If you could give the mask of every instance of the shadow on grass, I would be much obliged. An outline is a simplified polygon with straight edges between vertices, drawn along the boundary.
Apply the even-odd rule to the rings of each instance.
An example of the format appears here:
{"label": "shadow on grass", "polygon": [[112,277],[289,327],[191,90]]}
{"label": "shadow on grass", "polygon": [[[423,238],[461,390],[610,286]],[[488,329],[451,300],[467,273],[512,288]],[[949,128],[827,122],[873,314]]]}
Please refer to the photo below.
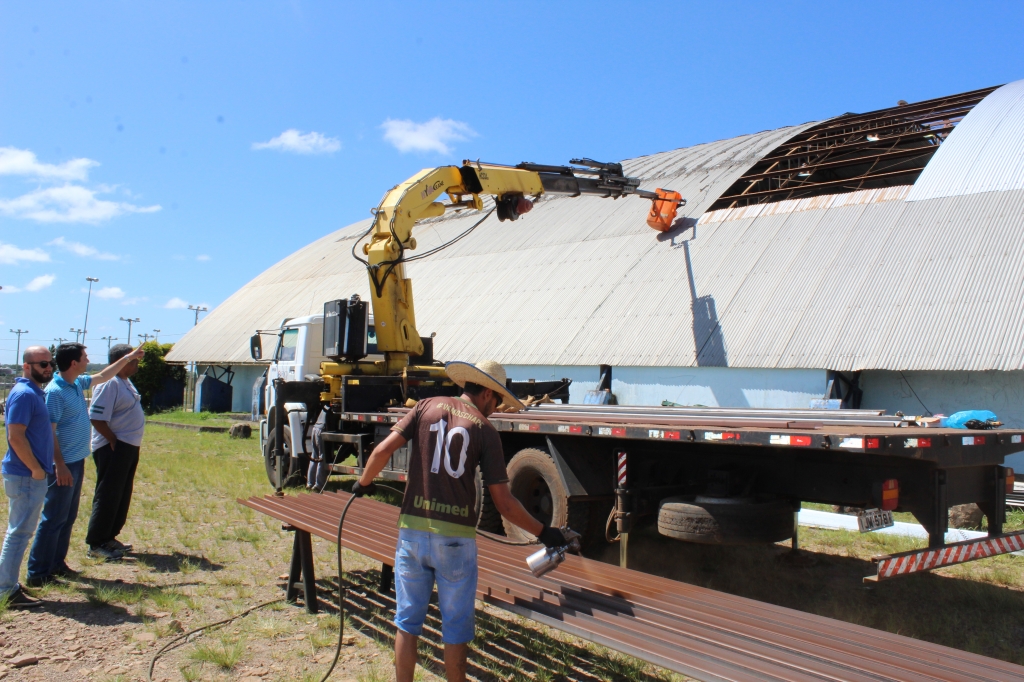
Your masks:
{"label": "shadow on grass", "polygon": [[[660,536],[652,526],[635,529],[630,538],[630,568],[706,588],[927,641],[1024,665],[1024,582],[1015,578],[1024,567],[1024,557],[1002,557],[968,565],[963,569],[948,569],[945,574],[927,572],[876,583],[863,583],[862,578],[876,573],[870,560],[839,554],[875,551],[866,543],[875,540],[853,534],[801,529],[801,545],[827,547],[830,553],[802,550],[794,556],[788,546],[718,546],[684,543]],[[584,552],[590,558],[618,565],[618,545],[603,545]],[[990,577],[1005,578],[1004,586],[956,575],[956,570],[987,572]]]}
{"label": "shadow on grass", "polygon": [[139,552],[129,555],[139,562],[151,567],[152,571],[158,573],[189,573],[196,570],[207,572],[224,570],[224,565],[209,561],[206,557],[177,552],[168,554],[146,553]]}
{"label": "shadow on grass", "polygon": [[110,626],[115,626],[127,623],[138,624],[145,623],[146,610],[168,611],[174,612],[181,608],[194,608],[195,604],[189,596],[179,590],[183,587],[194,586],[202,583],[192,581],[158,586],[140,585],[121,581],[95,578],[78,578],[61,590],[66,591],[70,588],[77,594],[85,597],[87,603],[48,600],[45,594],[41,595],[46,610],[59,611],[61,616],[86,624]]}
{"label": "shadow on grass", "polygon": [[[500,618],[478,610],[476,617],[476,637],[471,646],[468,664],[468,678],[484,682],[542,680],[596,682],[603,680],[637,680],[641,682],[657,682],[668,678],[658,675],[658,669],[639,660],[548,636],[539,631],[534,623],[527,621],[521,625],[517,617]],[[382,594],[378,589],[380,575],[377,570],[347,572],[346,622],[387,648],[393,648],[395,628],[392,621],[395,610],[394,590]],[[434,592],[420,641],[420,663],[434,674],[444,678],[443,645],[441,631],[441,617]],[[336,615],[337,586],[335,580],[319,580],[318,587],[320,609]]]}

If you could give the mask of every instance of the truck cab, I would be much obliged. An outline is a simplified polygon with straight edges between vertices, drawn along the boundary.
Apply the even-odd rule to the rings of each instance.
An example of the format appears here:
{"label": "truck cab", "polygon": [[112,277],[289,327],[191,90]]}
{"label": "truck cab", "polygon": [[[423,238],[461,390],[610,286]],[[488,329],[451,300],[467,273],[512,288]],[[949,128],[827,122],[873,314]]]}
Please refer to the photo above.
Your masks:
{"label": "truck cab", "polygon": [[[277,473],[270,470],[274,467],[271,454],[273,447],[273,418],[276,396],[274,383],[277,378],[286,381],[320,381],[320,364],[330,359],[323,355],[323,313],[308,316],[283,319],[279,329],[263,332],[264,336],[272,333],[277,335],[276,347],[270,360],[263,387],[263,410],[259,416],[259,444],[270,476]],[[304,475],[308,459],[312,452],[311,429],[307,428],[307,411],[304,403],[286,403],[287,424],[285,425],[284,448],[289,460],[286,476],[290,478]],[[370,361],[383,358],[377,352],[375,332],[371,315],[367,343]],[[293,434],[304,434],[304,439],[293,448]]]}

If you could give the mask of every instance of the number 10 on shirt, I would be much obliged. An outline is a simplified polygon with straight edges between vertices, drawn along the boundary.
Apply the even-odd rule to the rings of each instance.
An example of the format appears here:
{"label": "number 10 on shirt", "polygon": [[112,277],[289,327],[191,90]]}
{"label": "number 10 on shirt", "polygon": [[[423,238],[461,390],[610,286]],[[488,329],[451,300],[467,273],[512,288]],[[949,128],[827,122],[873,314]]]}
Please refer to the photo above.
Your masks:
{"label": "number 10 on shirt", "polygon": [[[448,424],[444,418],[430,426],[429,431],[438,432],[431,469],[431,473],[439,473],[443,453],[445,471],[450,475],[458,479],[465,473],[465,466],[469,444],[469,433],[464,427],[458,426],[447,431]],[[451,454],[450,450],[452,438],[457,434],[462,436],[458,467],[453,469],[451,462]]]}

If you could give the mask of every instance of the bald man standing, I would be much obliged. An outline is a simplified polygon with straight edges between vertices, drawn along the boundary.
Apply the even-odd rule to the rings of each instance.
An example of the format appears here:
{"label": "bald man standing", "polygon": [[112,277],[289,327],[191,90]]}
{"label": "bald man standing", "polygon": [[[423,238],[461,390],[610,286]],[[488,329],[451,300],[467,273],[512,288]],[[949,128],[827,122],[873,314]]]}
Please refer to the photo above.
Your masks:
{"label": "bald man standing", "polygon": [[36,529],[47,490],[47,474],[54,474],[54,442],[43,387],[52,379],[54,368],[50,351],[41,346],[33,346],[26,349],[23,355],[23,376],[18,378],[7,399],[6,416],[6,430],[8,449],[1,466],[5,492],[9,500],[9,521],[0,556],[0,598],[6,597],[11,608],[28,608],[41,606],[42,602],[24,592],[18,581],[22,562],[29,542]]}

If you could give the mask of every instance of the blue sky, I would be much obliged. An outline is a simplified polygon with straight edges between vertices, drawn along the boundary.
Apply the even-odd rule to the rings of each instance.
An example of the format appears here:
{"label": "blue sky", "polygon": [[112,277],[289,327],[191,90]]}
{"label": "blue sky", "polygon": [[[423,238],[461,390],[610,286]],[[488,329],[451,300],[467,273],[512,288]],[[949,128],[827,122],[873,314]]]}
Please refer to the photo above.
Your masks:
{"label": "blue sky", "polygon": [[473,158],[502,163],[529,161],[558,164],[577,156],[615,160],[832,116],[947,95],[1024,78],[1024,52],[1019,45],[1024,3],[856,3],[510,2],[506,3],[178,2],[41,3],[0,1],[0,356],[0,362],[13,362],[15,341],[8,329],[28,329],[23,341],[48,343],[84,325],[86,277],[96,277],[89,320],[90,347],[106,349],[102,336],[126,337],[124,317],[141,318],[131,334],[159,330],[163,341],[177,340],[194,322],[186,304],[216,305],[264,269],[314,239],[365,217],[386,190],[421,168]]}

